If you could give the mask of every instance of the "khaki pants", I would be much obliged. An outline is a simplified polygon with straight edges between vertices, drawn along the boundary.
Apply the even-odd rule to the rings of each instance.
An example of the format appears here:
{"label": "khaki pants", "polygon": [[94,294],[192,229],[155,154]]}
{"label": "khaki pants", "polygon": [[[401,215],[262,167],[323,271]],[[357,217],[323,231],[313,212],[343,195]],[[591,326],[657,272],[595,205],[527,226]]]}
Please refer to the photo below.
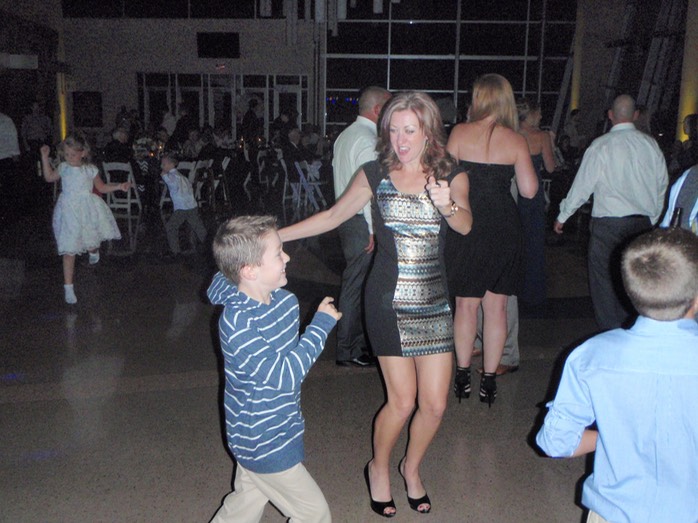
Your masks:
{"label": "khaki pants", "polygon": [[224,498],[222,505],[210,523],[256,523],[261,520],[267,501],[273,503],[285,516],[290,518],[290,523],[331,523],[331,514],[327,503],[321,490],[301,462],[281,473],[258,474],[245,469],[237,464],[233,491]]}
{"label": "khaki pants", "polygon": [[608,521],[600,516],[596,513],[590,510],[587,517],[586,523],[609,523]]}

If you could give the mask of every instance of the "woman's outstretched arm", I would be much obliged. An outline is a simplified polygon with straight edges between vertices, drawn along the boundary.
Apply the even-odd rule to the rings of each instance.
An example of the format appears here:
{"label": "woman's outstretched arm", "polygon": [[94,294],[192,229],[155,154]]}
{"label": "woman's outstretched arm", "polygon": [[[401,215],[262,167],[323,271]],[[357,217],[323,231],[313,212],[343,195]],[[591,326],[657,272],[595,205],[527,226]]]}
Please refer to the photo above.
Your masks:
{"label": "woman's outstretched arm", "polygon": [[338,201],[330,208],[295,224],[280,229],[279,234],[282,241],[290,241],[318,235],[333,230],[353,216],[360,212],[363,207],[372,199],[372,192],[364,172],[360,170],[349,187]]}

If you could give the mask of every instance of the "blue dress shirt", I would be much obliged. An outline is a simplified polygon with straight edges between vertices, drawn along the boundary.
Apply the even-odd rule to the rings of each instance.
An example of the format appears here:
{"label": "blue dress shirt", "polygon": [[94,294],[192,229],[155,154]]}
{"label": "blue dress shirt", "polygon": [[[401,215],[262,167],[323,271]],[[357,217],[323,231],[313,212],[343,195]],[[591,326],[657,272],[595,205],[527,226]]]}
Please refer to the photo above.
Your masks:
{"label": "blue dress shirt", "polygon": [[536,439],[542,450],[552,457],[569,457],[579,445],[583,431],[595,421],[599,432],[594,460],[594,471],[584,482],[582,503],[608,521],[634,523],[649,522],[694,523],[698,521],[698,323],[689,319],[665,322],[640,317],[629,330],[615,329],[593,337],[571,353],[566,362],[558,391]]}

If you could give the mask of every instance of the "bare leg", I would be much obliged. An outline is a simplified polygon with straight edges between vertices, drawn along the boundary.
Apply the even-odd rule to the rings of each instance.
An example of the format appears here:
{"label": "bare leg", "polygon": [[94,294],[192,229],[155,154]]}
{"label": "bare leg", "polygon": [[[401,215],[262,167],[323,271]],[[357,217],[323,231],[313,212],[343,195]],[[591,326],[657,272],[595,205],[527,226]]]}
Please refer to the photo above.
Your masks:
{"label": "bare leg", "polygon": [[74,280],[75,255],[64,254],[62,258],[63,259],[63,263],[64,285],[72,285]]}
{"label": "bare leg", "polygon": [[[419,468],[428,448],[436,433],[441,423],[446,406],[453,365],[452,355],[447,353],[422,356],[415,358],[417,377],[418,407],[409,429],[409,442],[406,454],[401,466],[401,471],[406,483],[408,496],[414,499],[422,498],[426,493],[419,474]],[[418,508],[425,509],[430,509],[429,504],[424,504]]]}
{"label": "bare leg", "polygon": [[389,471],[390,457],[392,451],[403,427],[413,412],[416,404],[417,386],[417,376],[414,359],[390,356],[379,356],[379,361],[387,391],[387,400],[376,417],[375,421],[373,446],[374,450],[374,456],[369,467],[369,474],[371,485],[371,496],[376,501],[387,501],[391,499]]}
{"label": "bare leg", "polygon": [[473,347],[477,332],[477,313],[481,300],[480,298],[474,298],[456,297],[456,301],[454,321],[454,340],[457,365],[464,368],[470,367]]}
{"label": "bare leg", "polygon": [[483,307],[483,364],[484,372],[491,373],[495,373],[501,359],[507,334],[507,318],[506,309],[508,296],[497,294],[487,291],[482,301]]}

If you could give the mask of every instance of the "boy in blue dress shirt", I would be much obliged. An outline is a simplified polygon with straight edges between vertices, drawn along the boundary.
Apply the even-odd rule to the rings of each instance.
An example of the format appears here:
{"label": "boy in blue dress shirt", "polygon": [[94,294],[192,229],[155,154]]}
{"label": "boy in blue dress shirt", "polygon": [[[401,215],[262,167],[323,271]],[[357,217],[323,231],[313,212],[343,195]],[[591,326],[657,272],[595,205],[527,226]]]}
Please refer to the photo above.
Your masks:
{"label": "boy in blue dress shirt", "polygon": [[168,189],[173,205],[173,213],[165,226],[168,244],[172,254],[176,256],[180,254],[179,235],[179,230],[184,223],[188,223],[201,243],[205,242],[206,234],[206,229],[199,214],[198,205],[195,199],[191,182],[177,170],[178,158],[177,154],[166,150],[161,157],[162,178]]}
{"label": "boy in blue dress shirt", "polygon": [[694,319],[698,310],[698,237],[683,229],[656,229],[635,239],[622,255],[622,272],[625,288],[640,316],[629,330],[615,329],[595,336],[573,351],[567,359],[557,394],[536,439],[541,449],[551,457],[572,457],[595,451],[593,472],[584,482],[582,504],[590,510],[587,522],[640,523],[695,523],[698,519],[698,458],[696,454],[698,443],[698,324]]}
{"label": "boy in blue dress shirt", "polygon": [[303,465],[304,453],[303,438],[304,420],[300,410],[301,383],[323,349],[328,334],[341,316],[328,297],[324,298],[305,333],[299,337],[299,305],[296,296],[281,288],[287,283],[285,268],[289,260],[277,231],[275,218],[270,216],[242,216],[227,221],[218,228],[213,244],[213,254],[220,272],[215,275],[207,293],[211,302],[225,307],[219,322],[220,341],[225,371],[224,407],[228,445],[237,463],[233,492],[226,496],[212,523],[254,523],[261,520],[265,506],[269,500],[292,521],[307,523],[331,523],[330,510],[320,489]]}

